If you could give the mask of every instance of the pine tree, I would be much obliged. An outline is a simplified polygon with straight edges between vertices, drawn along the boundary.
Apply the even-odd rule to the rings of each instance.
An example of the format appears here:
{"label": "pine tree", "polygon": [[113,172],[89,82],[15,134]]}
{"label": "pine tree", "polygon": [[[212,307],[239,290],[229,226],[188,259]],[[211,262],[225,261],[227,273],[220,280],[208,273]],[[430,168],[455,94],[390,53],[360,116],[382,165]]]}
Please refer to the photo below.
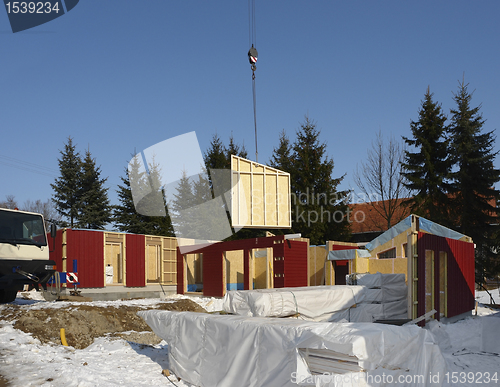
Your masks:
{"label": "pine tree", "polygon": [[499,191],[495,189],[495,184],[500,181],[500,170],[494,167],[494,161],[498,152],[493,152],[495,139],[492,131],[484,133],[482,131],[485,122],[480,111],[481,106],[471,107],[472,94],[468,90],[468,85],[461,81],[458,91],[453,98],[456,104],[456,109],[451,110],[452,117],[449,129],[451,158],[457,170],[452,173],[452,197],[453,211],[456,215],[456,223],[462,233],[471,237],[476,245],[476,282],[482,283],[485,276],[492,276],[499,273],[499,262],[497,254],[499,243],[495,240],[498,233],[498,216],[500,211],[496,206],[496,201],[499,196]]}
{"label": "pine tree", "polygon": [[227,168],[231,168],[231,155],[234,155],[239,157],[246,158],[248,157],[248,154],[243,144],[241,147],[239,145],[235,143],[232,133],[229,140],[229,144],[226,150],[226,162]]}
{"label": "pine tree", "polygon": [[410,208],[413,213],[427,217],[431,220],[444,225],[450,225],[448,211],[448,199],[447,195],[448,185],[447,180],[451,166],[451,162],[448,156],[448,142],[445,138],[446,130],[446,118],[443,113],[440,105],[434,102],[429,88],[427,88],[419,113],[419,121],[411,121],[412,138],[403,137],[406,144],[415,148],[417,152],[406,151],[403,166],[403,174],[406,180],[405,185],[415,195],[405,202]]}
{"label": "pine tree", "polygon": [[[120,231],[129,233],[150,235],[175,236],[173,230],[170,217],[165,209],[165,216],[149,216],[139,213],[136,209],[132,192],[130,179],[132,179],[135,189],[139,190],[136,194],[136,199],[141,195],[141,186],[143,190],[142,193],[146,193],[146,185],[148,182],[146,172],[142,170],[138,156],[135,155],[125,172],[125,177],[121,177],[122,185],[117,186],[118,199],[121,204],[114,207],[114,221],[117,227]],[[148,213],[147,202],[138,200],[137,205]],[[153,175],[156,176],[158,167],[150,164],[149,169],[153,171]]]}
{"label": "pine tree", "polygon": [[187,176],[186,171],[183,171],[182,176],[177,185],[176,189],[176,193],[172,194],[174,198],[169,207],[175,231],[177,237],[188,238],[196,238],[198,237],[194,231],[197,220],[196,214],[193,208],[195,205],[195,198],[193,191],[192,183],[189,177]]}
{"label": "pine tree", "polygon": [[209,174],[210,169],[223,169],[228,167],[227,162],[227,150],[222,141],[220,137],[216,134],[214,134],[210,143],[210,146],[207,152],[205,152],[204,157],[205,166]]}
{"label": "pine tree", "polygon": [[106,225],[110,222],[112,218],[110,202],[108,196],[108,189],[103,186],[108,178],[100,179],[101,171],[99,166],[98,168],[89,150],[87,150],[84,158],[81,164],[81,169],[80,189],[77,220],[77,226],[81,228],[92,229],[104,229]]}
{"label": "pine tree", "polygon": [[[80,203],[81,187],[80,183],[81,167],[81,159],[78,153],[71,137],[68,137],[68,141],[64,147],[64,151],[60,151],[62,157],[58,159],[60,175],[51,186],[55,191],[52,199],[59,214],[65,218],[69,219],[69,223],[69,227],[73,227],[78,216],[78,212]],[[68,225],[68,222],[62,222],[61,226]]]}
{"label": "pine tree", "polygon": [[344,177],[336,178],[332,177],[334,165],[333,159],[329,158],[326,153],[326,144],[319,142],[320,131],[316,129],[316,124],[307,117],[297,132],[297,137],[292,147],[292,153],[290,169],[292,203],[292,226],[293,232],[300,232],[303,237],[309,238],[311,244],[321,244],[328,240],[346,240],[350,237],[349,210],[347,203],[347,192],[337,191],[337,187]]}
{"label": "pine tree", "polygon": [[274,168],[281,170],[285,172],[289,172],[291,167],[291,153],[292,149],[289,138],[286,134],[285,130],[283,129],[279,137],[279,143],[278,147],[274,148],[271,158],[268,165]]}

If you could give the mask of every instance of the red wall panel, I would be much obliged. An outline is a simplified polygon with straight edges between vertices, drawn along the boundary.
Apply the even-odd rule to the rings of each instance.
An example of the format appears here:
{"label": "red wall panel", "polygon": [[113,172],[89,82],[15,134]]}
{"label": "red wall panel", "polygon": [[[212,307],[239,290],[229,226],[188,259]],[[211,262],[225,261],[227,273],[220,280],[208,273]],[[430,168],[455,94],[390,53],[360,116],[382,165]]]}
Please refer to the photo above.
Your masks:
{"label": "red wall panel", "polygon": [[145,236],[136,234],[126,234],[126,287],[141,287],[146,286],[145,275]]}
{"label": "red wall panel", "polygon": [[273,278],[274,288],[281,288],[285,287],[285,255],[286,255],[284,246],[286,242],[283,239],[283,243],[278,243],[273,246],[273,265],[272,263],[273,271]]}
{"label": "red wall panel", "polygon": [[439,260],[439,252],[447,252],[447,317],[452,317],[469,311],[474,308],[474,286],[475,274],[474,247],[473,243],[465,242],[420,232],[418,234],[418,274],[419,281],[417,285],[418,311],[419,316],[425,314],[425,250],[430,250],[434,251],[434,284],[435,292],[434,302],[438,315],[444,310],[444,306],[440,304],[439,294],[440,290],[439,278],[445,273],[440,273]]}
{"label": "red wall panel", "polygon": [[213,297],[224,297],[223,280],[223,271],[224,257],[222,252],[214,249],[203,252],[203,292],[204,296]]}
{"label": "red wall panel", "polygon": [[179,247],[177,247],[177,260],[176,264],[177,268],[177,294],[183,294],[185,293],[184,286],[184,258],[180,251]]}
{"label": "red wall panel", "polygon": [[61,272],[62,270],[62,243],[63,229],[58,229],[56,234],[55,243],[55,247],[53,238],[49,236],[48,238],[49,248],[49,255],[50,259],[54,260],[57,266],[57,271]]}
{"label": "red wall panel", "polygon": [[283,244],[285,256],[284,265],[285,263],[284,270],[284,287],[296,287],[307,286],[308,274],[308,261],[307,263],[308,246],[307,242],[285,240]]}
{"label": "red wall panel", "polygon": [[448,315],[451,317],[474,309],[475,285],[475,252],[473,243],[447,239],[454,258],[453,260],[448,259]]}
{"label": "red wall panel", "polygon": [[78,230],[66,229],[67,251],[67,270],[72,272],[73,260],[76,259],[78,264],[78,270],[80,287],[90,288],[95,287],[104,287],[104,233],[88,230]]}

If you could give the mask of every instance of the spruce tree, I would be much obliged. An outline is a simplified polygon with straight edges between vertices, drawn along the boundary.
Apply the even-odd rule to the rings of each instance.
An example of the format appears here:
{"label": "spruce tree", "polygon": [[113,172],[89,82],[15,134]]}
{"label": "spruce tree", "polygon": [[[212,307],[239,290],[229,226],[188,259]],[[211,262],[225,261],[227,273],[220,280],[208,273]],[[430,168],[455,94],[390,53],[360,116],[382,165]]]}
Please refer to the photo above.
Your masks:
{"label": "spruce tree", "polygon": [[100,167],[98,167],[89,150],[87,150],[84,158],[81,164],[81,172],[80,189],[77,220],[77,226],[81,228],[102,230],[112,219],[111,207],[109,202],[108,193],[108,189],[104,185],[107,178],[102,179]]}
{"label": "spruce tree", "polygon": [[279,143],[278,147],[274,148],[271,158],[268,165],[274,168],[281,170],[285,172],[289,172],[291,165],[291,153],[292,149],[289,138],[286,134],[285,130],[283,129],[279,137]]}
{"label": "spruce tree", "polygon": [[476,282],[483,283],[485,276],[497,275],[499,270],[497,233],[498,234],[498,220],[499,210],[495,204],[500,194],[494,185],[500,181],[500,170],[494,167],[494,161],[497,154],[494,150],[495,138],[492,131],[488,132],[482,132],[485,122],[480,111],[481,105],[475,107],[471,106],[472,93],[468,92],[468,85],[461,81],[458,91],[453,98],[456,104],[456,108],[451,110],[451,124],[449,128],[451,157],[455,167],[452,177],[452,201],[456,223],[462,233],[471,237],[476,245]]}
{"label": "spruce tree", "polygon": [[333,159],[329,158],[326,153],[326,144],[319,141],[320,131],[316,128],[316,124],[307,117],[297,132],[297,137],[292,147],[292,154],[290,166],[292,213],[292,226],[293,232],[297,232],[310,239],[310,244],[323,244],[327,240],[347,240],[350,236],[349,211],[347,203],[347,193],[336,189],[344,177],[336,178],[332,177],[334,165]]}
{"label": "spruce tree", "polygon": [[[173,230],[169,213],[165,210],[164,216],[149,216],[141,214],[136,210],[130,182],[131,176],[134,183],[134,188],[141,190],[141,185],[145,194],[148,182],[148,178],[142,168],[137,155],[135,155],[125,172],[125,177],[121,177],[122,185],[119,185],[117,191],[120,204],[114,207],[114,221],[118,229],[123,232],[148,235],[175,236]],[[148,206],[147,201],[138,201],[137,205],[140,211],[145,210],[144,212],[149,213],[148,209],[141,208],[141,206]],[[158,173],[158,166],[150,165],[149,168],[155,177]]]}
{"label": "spruce tree", "polygon": [[229,144],[226,150],[226,162],[227,168],[231,168],[231,155],[240,156],[238,157],[247,158],[248,154],[244,146],[245,145],[239,146],[239,145],[235,143],[232,133],[229,139]]}
{"label": "spruce tree", "polygon": [[419,112],[419,119],[410,123],[412,138],[403,137],[406,144],[415,148],[415,152],[406,149],[403,165],[403,174],[406,180],[404,184],[414,195],[405,202],[415,214],[424,216],[435,222],[449,226],[448,203],[447,191],[448,187],[447,179],[451,168],[451,162],[448,156],[448,142],[445,137],[446,131],[446,118],[442,111],[441,106],[433,101],[433,95],[428,87]]}
{"label": "spruce tree", "polygon": [[61,222],[61,226],[66,226],[73,227],[78,216],[80,202],[81,188],[80,182],[81,176],[81,159],[78,153],[71,137],[68,137],[68,140],[64,147],[64,151],[60,151],[61,157],[58,161],[60,172],[60,177],[56,179],[54,184],[50,184],[54,191],[53,202],[58,213],[69,220],[69,224],[65,221]]}
{"label": "spruce tree", "polygon": [[221,169],[228,168],[227,159],[227,149],[224,145],[220,137],[216,134],[214,134],[210,143],[210,147],[204,154],[204,158],[205,166],[209,174],[210,169]]}
{"label": "spruce tree", "polygon": [[173,199],[169,206],[175,231],[177,237],[188,238],[197,238],[194,231],[197,218],[196,219],[196,214],[193,208],[196,203],[191,180],[187,175],[185,171],[183,171],[182,176],[177,185],[175,194],[173,193]]}

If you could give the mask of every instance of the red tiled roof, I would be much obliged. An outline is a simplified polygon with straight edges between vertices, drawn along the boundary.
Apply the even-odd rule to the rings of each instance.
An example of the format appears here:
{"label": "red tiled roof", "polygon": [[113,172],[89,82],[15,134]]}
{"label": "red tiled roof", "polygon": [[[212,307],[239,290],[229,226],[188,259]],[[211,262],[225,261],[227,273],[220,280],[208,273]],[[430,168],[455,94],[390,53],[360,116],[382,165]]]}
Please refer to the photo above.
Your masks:
{"label": "red tiled roof", "polygon": [[[352,221],[351,226],[351,232],[354,234],[359,233],[379,231],[385,231],[389,229],[387,219],[383,216],[384,212],[383,208],[389,204],[389,201],[376,201],[378,202],[362,203],[358,203],[350,204],[351,212],[350,220]],[[399,199],[395,202],[397,206],[391,219],[391,227],[393,226],[410,215],[410,209],[401,203],[407,199]]]}

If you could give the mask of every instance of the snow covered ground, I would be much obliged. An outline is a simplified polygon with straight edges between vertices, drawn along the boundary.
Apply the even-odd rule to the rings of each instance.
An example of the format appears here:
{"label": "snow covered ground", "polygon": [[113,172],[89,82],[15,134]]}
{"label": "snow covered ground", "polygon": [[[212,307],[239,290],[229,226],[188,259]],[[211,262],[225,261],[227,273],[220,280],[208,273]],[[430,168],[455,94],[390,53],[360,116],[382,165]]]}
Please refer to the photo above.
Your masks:
{"label": "snow covered ground", "polygon": [[[42,344],[30,335],[13,328],[13,323],[0,320],[0,372],[13,387],[38,386],[90,387],[97,386],[192,386],[171,375],[169,380],[161,374],[163,369],[168,369],[167,343],[163,342],[155,346],[137,344],[123,339],[98,338],[87,348],[78,350],[60,345]],[[449,374],[445,381],[446,386],[471,386],[500,385],[500,357],[498,353],[481,352],[482,334],[482,320],[496,312],[481,305],[478,309],[478,316],[470,317],[452,324],[434,324],[434,330],[437,334],[436,338],[441,345],[443,354],[448,364]],[[93,302],[89,305],[109,306],[124,305],[150,305],[159,300],[144,299],[127,301]],[[17,299],[16,303],[26,308],[48,308],[61,307],[62,303],[40,301],[36,302]],[[221,310],[222,300],[196,297],[191,298],[209,311]],[[486,292],[476,292],[478,302],[490,302]],[[499,289],[492,291],[496,302],[500,304]],[[485,374],[489,373],[489,384]],[[171,298],[176,301],[180,296]],[[3,306],[0,306],[1,315]]]}

